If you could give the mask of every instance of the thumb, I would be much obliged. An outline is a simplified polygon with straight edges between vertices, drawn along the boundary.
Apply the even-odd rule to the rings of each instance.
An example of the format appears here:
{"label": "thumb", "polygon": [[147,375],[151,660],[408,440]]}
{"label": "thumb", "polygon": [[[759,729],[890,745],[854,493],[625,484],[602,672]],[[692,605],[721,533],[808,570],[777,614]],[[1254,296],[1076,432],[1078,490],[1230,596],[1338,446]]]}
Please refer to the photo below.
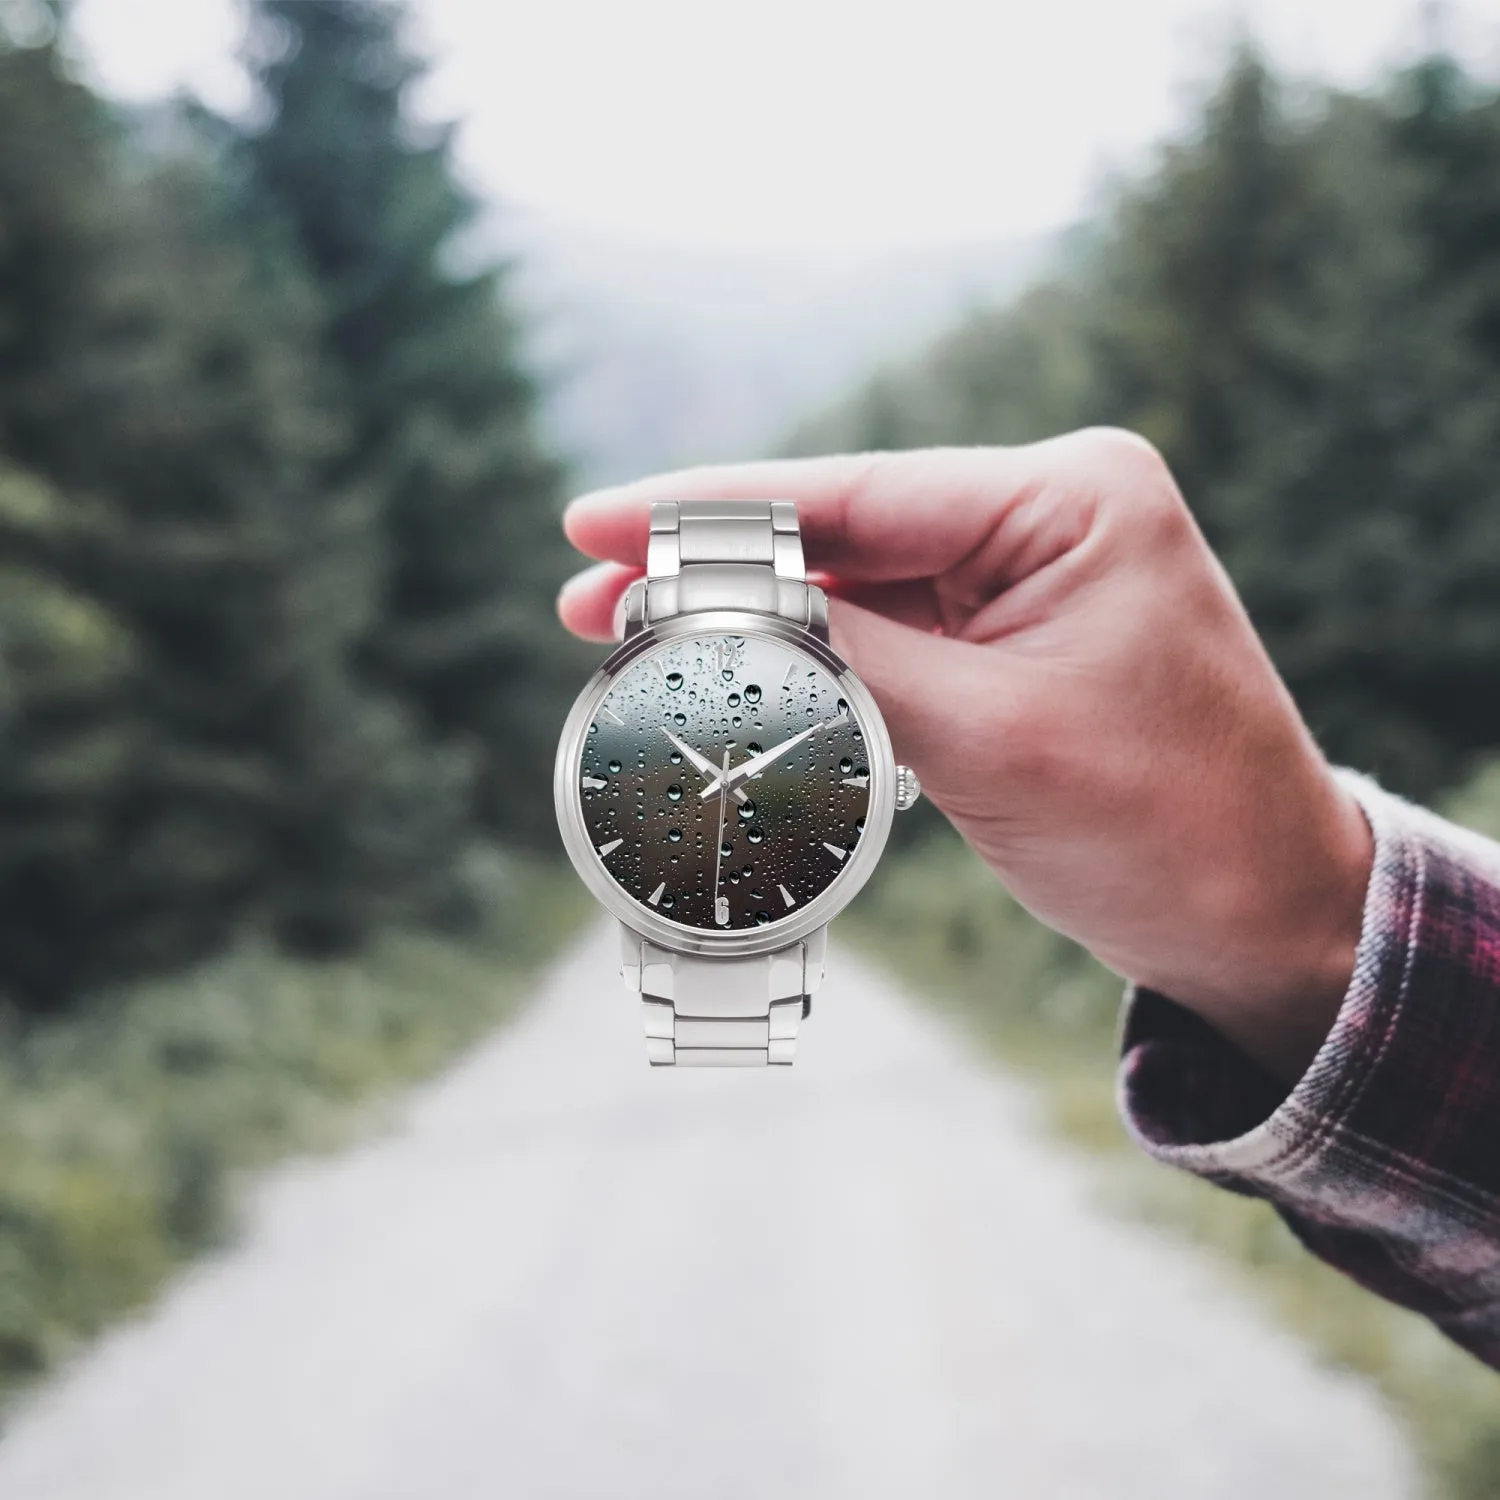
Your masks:
{"label": "thumb", "polygon": [[885,719],[897,760],[912,767],[935,795],[958,783],[964,766],[973,767],[986,747],[980,743],[982,725],[991,718],[993,700],[1003,694],[1003,684],[995,680],[994,653],[984,647],[930,633],[893,620],[845,600],[830,600],[830,632],[832,648],[849,664],[873,694]]}

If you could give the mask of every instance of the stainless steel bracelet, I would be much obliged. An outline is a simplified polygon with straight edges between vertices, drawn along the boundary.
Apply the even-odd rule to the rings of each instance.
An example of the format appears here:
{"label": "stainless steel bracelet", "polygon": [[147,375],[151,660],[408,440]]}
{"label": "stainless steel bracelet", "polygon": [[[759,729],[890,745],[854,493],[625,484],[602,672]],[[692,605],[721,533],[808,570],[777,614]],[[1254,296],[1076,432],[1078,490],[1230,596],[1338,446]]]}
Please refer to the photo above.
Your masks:
{"label": "stainless steel bracelet", "polygon": [[[641,995],[648,1059],[654,1065],[752,1066],[791,1064],[801,1023],[823,976],[826,927],[782,950],[752,957],[718,958],[679,953],[651,943],[622,926],[622,972],[627,984]],[[780,615],[827,639],[827,603],[822,590],[807,583],[796,505],[786,501],[682,501],[652,505],[646,577],[630,587],[625,600],[624,634],[677,615],[720,609]]]}
{"label": "stainless steel bracelet", "polygon": [[627,638],[645,625],[683,614],[717,610],[747,611],[775,615],[803,626],[822,639],[827,640],[827,601],[822,589],[807,583],[796,506],[788,501],[684,501],[655,503],[651,508],[646,577],[633,584],[623,599],[623,633]]}
{"label": "stainless steel bracelet", "polygon": [[784,949],[756,957],[724,959],[696,956],[660,948],[622,925],[622,974],[628,986],[640,993],[648,1059],[654,1065],[705,1066],[747,1066],[786,1065],[793,1061],[800,1025],[823,978],[826,927]]}

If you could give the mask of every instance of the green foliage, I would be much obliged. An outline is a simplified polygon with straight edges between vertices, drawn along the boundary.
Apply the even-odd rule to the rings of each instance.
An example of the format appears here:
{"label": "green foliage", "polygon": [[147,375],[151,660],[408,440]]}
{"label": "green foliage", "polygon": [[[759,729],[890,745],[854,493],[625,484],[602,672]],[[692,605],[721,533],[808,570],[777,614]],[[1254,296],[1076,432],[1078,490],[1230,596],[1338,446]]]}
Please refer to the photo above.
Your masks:
{"label": "green foliage", "polygon": [[[977,857],[950,830],[887,858],[846,919],[849,934],[950,1013],[1004,1064],[1021,1070],[1034,1084],[1048,1121],[1065,1139],[1099,1156],[1101,1194],[1110,1207],[1196,1241],[1244,1273],[1249,1288],[1328,1360],[1374,1379],[1410,1432],[1429,1474],[1434,1500],[1491,1500],[1500,1456],[1500,1381],[1416,1316],[1382,1303],[1306,1253],[1270,1208],[1155,1165],[1128,1142],[1115,1110],[1113,1087],[1121,983],[1073,944],[1040,925],[1012,900]],[[1500,765],[1490,763],[1443,807],[1448,816],[1491,836],[1500,833]]]}
{"label": "green foliage", "polygon": [[121,121],[69,74],[51,23],[0,39],[0,568],[7,584],[0,635],[0,991],[26,1010],[55,1011],[101,985],[191,965],[251,933],[308,953],[352,952],[388,923],[462,924],[478,915],[462,869],[475,833],[535,837],[550,824],[546,760],[573,681],[549,597],[563,565],[553,506],[559,475],[532,432],[533,402],[499,272],[458,273],[454,238],[471,209],[452,177],[445,135],[417,141],[403,98],[416,67],[402,50],[398,12],[384,5],[267,4],[253,10],[268,116],[254,134],[181,109]]}
{"label": "green foliage", "polygon": [[1461,825],[1500,842],[1500,757],[1494,757],[1479,765],[1470,779],[1447,798],[1443,807],[1444,814]]}
{"label": "green foliage", "polygon": [[175,1264],[226,1233],[238,1171],[341,1138],[371,1092],[427,1073],[510,1009],[524,969],[546,952],[580,907],[572,878],[498,854],[476,831],[531,832],[549,815],[536,760],[570,673],[536,687],[557,637],[547,593],[558,543],[550,506],[558,475],[529,428],[532,403],[498,276],[452,273],[450,236],[468,210],[449,173],[445,143],[410,143],[396,15],[382,6],[264,5],[307,44],[264,67],[271,118],[252,140],[199,112],[172,110],[121,120],[70,75],[56,31],[67,10],[38,1],[0,14],[0,1392],[34,1375],[111,1318],[151,1297]]}
{"label": "green foliage", "polygon": [[345,1142],[366,1115],[372,1094],[429,1074],[513,1010],[524,995],[527,971],[573,927],[586,905],[576,883],[550,866],[504,863],[489,882],[497,918],[481,939],[459,944],[429,935],[389,931],[356,957],[323,963],[288,960],[261,943],[248,943],[180,978],[103,992],[73,1014],[13,1029],[0,1053],[0,1396],[12,1392],[111,1320],[151,1298],[180,1261],[222,1241],[232,1223],[237,1175],[294,1150],[320,1150]]}
{"label": "green foliage", "polygon": [[1024,441],[1098,421],[1135,427],[1162,447],[1207,535],[1221,554],[1285,677],[1329,752],[1416,796],[1456,783],[1476,755],[1500,744],[1500,412],[1500,103],[1444,57],[1430,59],[1375,98],[1329,92],[1292,101],[1253,53],[1237,56],[1191,137],[1165,148],[1153,171],[1123,191],[1104,231],[1076,263],[1011,307],[978,314],[911,367],[883,373],[850,404],[797,435],[798,449]]}
{"label": "green foliage", "polygon": [[[61,863],[45,842],[12,865],[1,920],[8,928],[1,979],[32,1004],[49,1007],[110,978],[167,969],[215,950],[248,921],[262,921],[300,940],[349,944],[391,911],[410,916],[442,896],[464,803],[452,767],[394,724],[400,710],[356,691],[345,666],[350,632],[327,606],[323,582],[339,568],[345,539],[312,500],[333,423],[320,411],[316,375],[299,343],[299,308],[256,282],[245,256],[214,231],[192,161],[169,162],[127,184],[112,157],[97,107],[45,51],[0,53],[0,140],[23,143],[0,158],[8,186],[0,235],[16,274],[0,275],[0,324],[13,334],[0,390],[0,443],[39,480],[12,478],[9,492],[47,493],[46,503],[0,506],[0,538],[13,565],[70,592],[121,637],[130,670],[73,709],[93,730],[93,756],[71,761],[98,816],[87,828],[88,855]],[[33,834],[46,814],[50,784],[28,802],[24,784],[6,790]],[[51,132],[58,164],[33,150],[27,131]],[[427,787],[419,802],[401,792],[418,781]],[[48,761],[48,784],[69,767]],[[357,816],[379,811],[378,830]]]}
{"label": "green foliage", "polygon": [[401,7],[364,0],[258,0],[251,53],[271,115],[266,128],[246,141],[249,217],[282,226],[290,253],[309,274],[321,301],[320,350],[332,372],[346,428],[328,463],[335,483],[359,485],[378,513],[379,605],[360,644],[362,660],[375,679],[420,707],[430,732],[469,749],[479,768],[477,811],[486,827],[502,834],[552,838],[551,809],[523,789],[544,784],[581,656],[565,646],[552,620],[552,599],[568,565],[556,520],[561,474],[536,437],[534,389],[521,364],[517,328],[504,303],[504,269],[460,270],[475,206],[452,176],[449,131],[416,129],[403,102],[421,69],[402,44]]}

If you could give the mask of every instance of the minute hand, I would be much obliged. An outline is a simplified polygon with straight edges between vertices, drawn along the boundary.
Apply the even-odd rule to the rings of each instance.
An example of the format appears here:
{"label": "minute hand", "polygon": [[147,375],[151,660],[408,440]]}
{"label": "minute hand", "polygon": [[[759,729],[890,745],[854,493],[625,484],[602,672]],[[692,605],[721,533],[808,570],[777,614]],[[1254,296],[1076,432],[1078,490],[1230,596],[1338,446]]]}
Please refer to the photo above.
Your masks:
{"label": "minute hand", "polygon": [[[664,734],[673,745],[701,775],[715,779],[715,788],[720,774],[720,768],[678,736],[662,725]],[[748,799],[742,791],[736,790],[732,794],[738,803],[743,803]]]}
{"label": "minute hand", "polygon": [[834,721],[829,719],[810,726],[770,749],[748,759],[728,773],[727,777],[716,776],[699,794],[705,799],[718,792],[721,778],[731,792],[747,781],[759,775],[769,766],[799,743]]}

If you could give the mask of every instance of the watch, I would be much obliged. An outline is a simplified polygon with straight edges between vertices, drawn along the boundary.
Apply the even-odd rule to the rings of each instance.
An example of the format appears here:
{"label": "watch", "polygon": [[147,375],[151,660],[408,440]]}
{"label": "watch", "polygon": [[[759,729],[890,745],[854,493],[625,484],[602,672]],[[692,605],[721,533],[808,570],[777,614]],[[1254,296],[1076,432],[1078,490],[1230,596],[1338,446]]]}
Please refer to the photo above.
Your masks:
{"label": "watch", "polygon": [[824,971],[827,925],[869,878],[885,843],[895,809],[912,806],[920,792],[914,773],[896,765],[884,723],[871,694],[828,644],[826,595],[807,581],[796,506],[787,501],[681,501],[651,506],[646,572],[623,596],[623,641],[584,687],[565,724],[556,761],[555,798],[563,842],[584,883],[620,925],[623,978],[639,997],[649,1061],[655,1065],[788,1065]]}

